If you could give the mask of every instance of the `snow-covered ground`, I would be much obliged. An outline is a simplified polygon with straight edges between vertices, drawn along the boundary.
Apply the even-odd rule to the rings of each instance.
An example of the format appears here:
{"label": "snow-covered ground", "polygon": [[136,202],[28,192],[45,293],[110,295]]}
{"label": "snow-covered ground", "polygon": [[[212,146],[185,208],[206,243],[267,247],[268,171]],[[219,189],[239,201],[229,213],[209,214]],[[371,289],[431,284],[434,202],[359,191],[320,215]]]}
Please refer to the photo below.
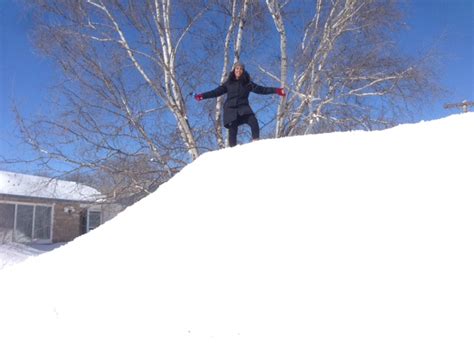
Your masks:
{"label": "snow-covered ground", "polygon": [[12,243],[8,243],[6,244],[0,244],[0,270],[8,266],[13,265],[22,261],[26,259],[31,256],[35,256],[41,253],[41,251],[22,244]]}
{"label": "snow-covered ground", "polygon": [[474,355],[474,174],[472,165],[474,148],[474,112],[375,132],[350,132],[267,140],[205,154],[154,193],[90,233],[52,251],[3,269],[0,273],[0,354],[237,354],[345,354],[439,354]]}
{"label": "snow-covered ground", "polygon": [[14,265],[25,260],[31,256],[36,256],[41,254],[52,250],[65,244],[64,243],[48,244],[33,244],[29,245],[17,243],[0,243],[0,270],[4,268],[9,266]]}

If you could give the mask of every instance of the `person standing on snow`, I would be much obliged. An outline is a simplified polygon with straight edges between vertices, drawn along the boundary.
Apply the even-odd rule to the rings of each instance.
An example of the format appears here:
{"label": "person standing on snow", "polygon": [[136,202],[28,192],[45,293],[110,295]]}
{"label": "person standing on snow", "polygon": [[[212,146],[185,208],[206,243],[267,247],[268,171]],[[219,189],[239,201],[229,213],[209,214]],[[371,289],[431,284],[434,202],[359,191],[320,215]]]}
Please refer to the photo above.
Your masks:
{"label": "person standing on snow", "polygon": [[229,130],[229,146],[232,147],[237,144],[237,139],[238,127],[243,124],[249,125],[251,129],[252,140],[258,140],[260,133],[259,125],[254,113],[250,107],[248,99],[250,92],[252,92],[263,95],[272,94],[277,94],[281,96],[286,96],[283,88],[264,87],[258,85],[251,81],[250,75],[245,70],[245,66],[237,61],[234,66],[227,80],[221,85],[215,89],[201,94],[197,94],[194,96],[197,101],[217,97],[227,93],[227,97],[224,106],[224,127]]}

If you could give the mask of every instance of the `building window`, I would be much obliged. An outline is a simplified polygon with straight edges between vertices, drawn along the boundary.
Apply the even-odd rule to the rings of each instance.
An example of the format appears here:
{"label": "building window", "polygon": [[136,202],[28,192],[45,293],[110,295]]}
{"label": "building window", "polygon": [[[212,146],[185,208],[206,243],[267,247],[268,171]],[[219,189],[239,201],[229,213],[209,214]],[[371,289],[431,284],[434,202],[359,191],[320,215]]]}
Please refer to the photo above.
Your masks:
{"label": "building window", "polygon": [[47,242],[51,241],[52,223],[52,206],[36,205],[14,204],[0,203],[0,241],[12,241],[24,243],[31,242]]}
{"label": "building window", "polygon": [[33,233],[34,211],[34,206],[30,205],[17,205],[16,224],[14,236],[14,240],[18,242],[30,242],[33,238]]}
{"label": "building window", "polygon": [[5,243],[13,240],[14,227],[15,215],[15,204],[10,204],[0,203],[0,243]]}
{"label": "building window", "polygon": [[35,206],[34,232],[33,233],[34,238],[38,240],[51,240],[51,232],[52,208],[47,206]]}
{"label": "building window", "polygon": [[82,228],[81,226],[82,233],[86,233],[98,227],[101,223],[101,212],[88,209],[86,209],[82,211],[81,216],[81,222]]}
{"label": "building window", "polygon": [[88,231],[92,230],[98,227],[101,223],[101,212],[99,211],[94,211],[88,210]]}

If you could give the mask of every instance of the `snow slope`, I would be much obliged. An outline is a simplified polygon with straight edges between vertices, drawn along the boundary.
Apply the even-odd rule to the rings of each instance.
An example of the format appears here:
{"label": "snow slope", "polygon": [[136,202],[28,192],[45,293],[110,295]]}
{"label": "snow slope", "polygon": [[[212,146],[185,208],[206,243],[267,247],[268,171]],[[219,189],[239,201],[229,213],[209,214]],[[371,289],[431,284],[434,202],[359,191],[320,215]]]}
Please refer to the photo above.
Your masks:
{"label": "snow slope", "polygon": [[0,243],[0,270],[6,267],[12,266],[22,262],[32,256],[36,256],[46,252],[48,252],[65,244],[65,243],[44,244],[32,243],[28,244],[14,243],[8,242],[10,243]]}
{"label": "snow slope", "polygon": [[474,175],[472,168],[474,113],[469,113],[376,132],[351,132],[267,140],[205,154],[156,191],[92,232],[64,246],[0,271],[0,353],[5,354],[229,354],[406,354],[474,354],[474,225],[473,221]]}
{"label": "snow slope", "polygon": [[35,249],[22,244],[14,243],[8,243],[4,244],[0,244],[0,270],[8,266],[14,265],[25,260],[31,256],[40,255],[41,251]]}

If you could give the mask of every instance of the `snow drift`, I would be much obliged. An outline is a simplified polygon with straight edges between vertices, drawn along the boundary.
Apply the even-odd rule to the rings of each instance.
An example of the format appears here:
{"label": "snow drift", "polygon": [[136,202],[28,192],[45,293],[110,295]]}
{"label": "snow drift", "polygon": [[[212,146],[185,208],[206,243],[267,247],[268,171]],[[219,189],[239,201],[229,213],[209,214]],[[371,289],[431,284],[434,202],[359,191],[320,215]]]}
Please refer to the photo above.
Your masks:
{"label": "snow drift", "polygon": [[203,155],[151,195],[99,228],[69,244],[0,272],[0,353],[5,354],[111,354],[115,353],[144,354],[470,354],[474,353],[474,226],[472,222],[474,193],[472,159],[474,148],[474,114],[470,113],[376,132],[348,132],[261,141]]}

